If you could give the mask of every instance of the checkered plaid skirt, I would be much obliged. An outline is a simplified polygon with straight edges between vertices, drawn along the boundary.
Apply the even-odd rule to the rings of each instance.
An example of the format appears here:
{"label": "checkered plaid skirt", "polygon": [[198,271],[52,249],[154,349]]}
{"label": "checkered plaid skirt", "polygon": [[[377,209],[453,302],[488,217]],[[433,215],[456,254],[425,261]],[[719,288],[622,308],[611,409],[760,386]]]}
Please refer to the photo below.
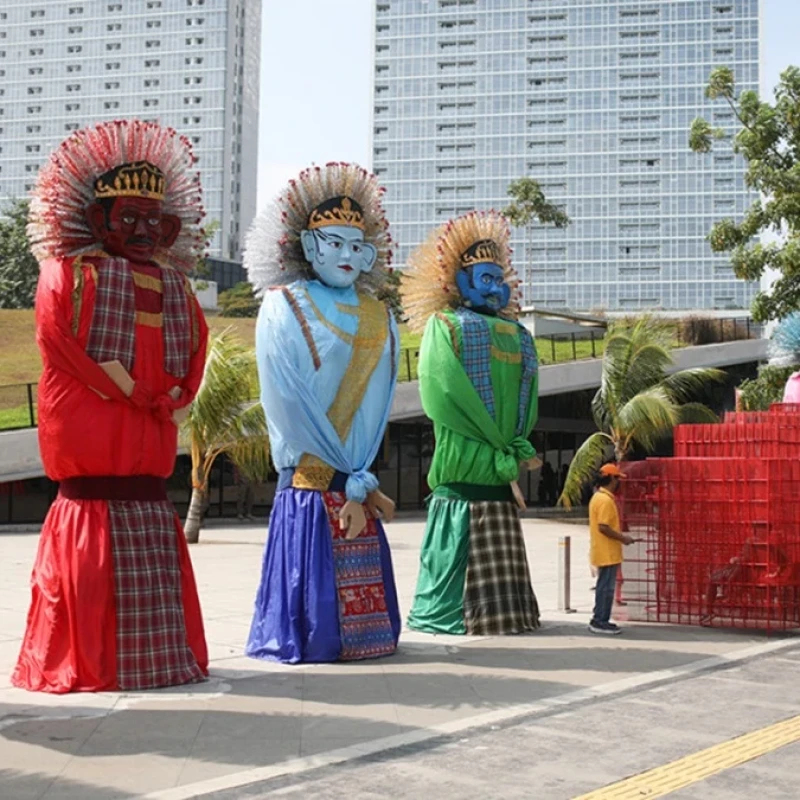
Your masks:
{"label": "checkered plaid skirt", "polygon": [[502,501],[473,501],[469,503],[470,512],[469,533],[469,551],[464,592],[464,620],[467,633],[477,635],[500,635],[521,633],[539,628],[539,609],[531,582],[523,536],[517,508],[513,503]]}
{"label": "checkered plaid skirt", "polygon": [[176,538],[181,533],[177,529],[174,509],[168,501],[117,501],[109,503],[109,510],[114,566],[116,606],[117,678],[121,690],[143,689],[201,681],[205,676],[187,642],[182,595],[182,581]]}

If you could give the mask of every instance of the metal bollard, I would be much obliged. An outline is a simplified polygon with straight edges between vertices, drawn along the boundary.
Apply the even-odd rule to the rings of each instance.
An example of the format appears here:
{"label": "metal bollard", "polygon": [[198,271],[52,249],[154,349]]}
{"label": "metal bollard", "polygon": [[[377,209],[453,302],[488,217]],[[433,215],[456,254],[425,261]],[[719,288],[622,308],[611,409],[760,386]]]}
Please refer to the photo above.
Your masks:
{"label": "metal bollard", "polygon": [[559,558],[558,581],[558,610],[567,613],[575,613],[576,609],[570,608],[571,566],[571,536],[564,536],[559,538]]}

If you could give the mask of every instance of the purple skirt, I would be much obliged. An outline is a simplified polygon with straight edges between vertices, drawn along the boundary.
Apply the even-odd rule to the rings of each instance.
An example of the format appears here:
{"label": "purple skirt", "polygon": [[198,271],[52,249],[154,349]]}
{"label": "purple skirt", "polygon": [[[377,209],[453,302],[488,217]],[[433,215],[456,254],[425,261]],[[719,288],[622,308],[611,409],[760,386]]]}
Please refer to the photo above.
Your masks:
{"label": "purple skirt", "polygon": [[331,504],[334,493],[292,488],[278,490],[270,518],[269,531],[251,628],[245,651],[248,656],[287,663],[336,661],[375,657],[393,652],[400,634],[401,623],[390,552],[381,521],[376,520],[370,524],[377,537],[359,537],[349,542],[334,536],[331,526]]}

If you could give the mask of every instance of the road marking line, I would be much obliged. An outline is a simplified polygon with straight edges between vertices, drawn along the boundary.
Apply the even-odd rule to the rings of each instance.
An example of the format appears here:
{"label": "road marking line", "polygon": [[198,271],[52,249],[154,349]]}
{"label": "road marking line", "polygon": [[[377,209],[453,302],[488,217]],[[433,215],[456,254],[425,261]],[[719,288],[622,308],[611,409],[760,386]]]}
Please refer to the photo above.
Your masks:
{"label": "road marking line", "polygon": [[[519,717],[526,717],[584,704],[588,701],[612,697],[633,690],[673,681],[747,661],[754,658],[797,647],[800,639],[793,637],[787,639],[771,641],[668,669],[637,675],[574,691],[528,704],[521,704],[371,741],[360,743],[312,756],[298,758],[227,774],[218,777],[153,792],[143,796],[141,800],[187,800],[277,778],[301,774],[315,769],[332,766],[379,753],[452,735],[476,728],[505,723]],[[186,760],[191,761],[191,753]]]}
{"label": "road marking line", "polygon": [[712,776],[800,740],[800,716],[791,718],[740,736],[631,777],[580,796],[573,800],[635,800],[659,798],[704,780]]}

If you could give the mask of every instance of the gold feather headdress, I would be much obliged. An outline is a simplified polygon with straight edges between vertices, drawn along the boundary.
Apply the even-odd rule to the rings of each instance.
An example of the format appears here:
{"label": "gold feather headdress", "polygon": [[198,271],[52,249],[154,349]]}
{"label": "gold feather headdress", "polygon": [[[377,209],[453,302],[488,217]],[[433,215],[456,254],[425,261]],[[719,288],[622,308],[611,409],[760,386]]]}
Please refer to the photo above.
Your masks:
{"label": "gold feather headdress", "polygon": [[409,329],[421,333],[431,315],[448,308],[454,309],[463,305],[463,300],[456,284],[456,275],[459,270],[483,261],[490,261],[503,268],[506,281],[512,290],[510,302],[499,314],[504,318],[517,319],[520,308],[517,274],[511,265],[510,231],[507,219],[496,211],[474,211],[446,223],[433,232],[426,242],[412,253],[402,274],[400,291]]}

